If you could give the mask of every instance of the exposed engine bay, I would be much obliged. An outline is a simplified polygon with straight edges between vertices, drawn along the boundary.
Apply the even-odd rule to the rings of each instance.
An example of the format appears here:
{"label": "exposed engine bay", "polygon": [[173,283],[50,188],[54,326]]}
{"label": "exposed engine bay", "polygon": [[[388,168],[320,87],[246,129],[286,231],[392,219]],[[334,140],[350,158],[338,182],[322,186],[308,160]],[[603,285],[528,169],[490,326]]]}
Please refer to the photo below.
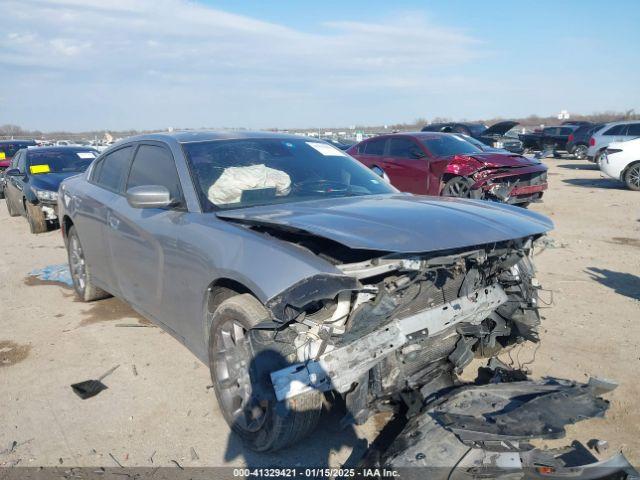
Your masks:
{"label": "exposed engine bay", "polygon": [[[457,474],[512,478],[514,472],[538,478],[560,478],[569,468],[576,478],[604,478],[609,474],[636,475],[622,454],[603,462],[591,460],[576,467],[562,458],[562,452],[535,449],[529,442],[532,438],[558,438],[564,436],[564,425],[603,414],[609,403],[598,396],[615,388],[615,384],[594,380],[585,386],[564,380],[530,381],[523,371],[513,371],[494,357],[505,349],[524,342],[538,342],[540,319],[538,300],[539,286],[532,261],[534,245],[539,236],[462,250],[428,255],[386,255],[361,259],[367,253],[336,251],[324,254],[344,275],[332,277],[319,275],[300,283],[267,303],[275,319],[250,332],[252,353],[275,349],[290,362],[288,366],[266,366],[274,391],[261,393],[285,401],[315,390],[337,392],[343,398],[347,413],[342,424],[363,423],[377,412],[392,411],[403,426],[392,437],[373,444],[362,463],[369,466],[414,467],[435,467],[432,477],[455,478]],[[474,357],[490,358],[487,379],[469,385],[457,377]],[[358,261],[343,261],[355,255]],[[417,471],[418,478],[423,478],[424,470]],[[278,233],[292,240],[290,233]]]}
{"label": "exposed engine bay", "polygon": [[407,403],[420,404],[442,389],[453,386],[457,374],[476,356],[491,356],[507,346],[526,341],[538,342],[537,328],[540,322],[537,301],[537,286],[530,257],[533,238],[454,253],[447,252],[437,255],[389,255],[337,265],[347,279],[336,279],[335,297],[329,300],[315,298],[329,291],[330,278],[318,278],[291,289],[291,297],[279,296],[269,305],[286,326],[276,331],[271,347],[281,345],[283,355],[288,358],[295,354],[296,363],[271,374],[277,398],[283,400],[313,389],[325,391],[334,390],[343,394],[355,423],[362,423],[373,413]]}

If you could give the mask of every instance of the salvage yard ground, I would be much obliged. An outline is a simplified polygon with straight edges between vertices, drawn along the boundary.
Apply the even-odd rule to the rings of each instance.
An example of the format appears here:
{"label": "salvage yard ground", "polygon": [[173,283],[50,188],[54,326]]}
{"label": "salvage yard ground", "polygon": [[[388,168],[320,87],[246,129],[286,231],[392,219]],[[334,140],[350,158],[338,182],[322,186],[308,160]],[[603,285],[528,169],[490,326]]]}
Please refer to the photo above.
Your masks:
{"label": "salvage yard ground", "polygon": [[[237,437],[230,435],[211,389],[208,368],[170,336],[143,319],[115,298],[86,305],[77,301],[70,289],[25,278],[31,270],[67,261],[59,230],[34,237],[23,218],[9,218],[4,204],[0,208],[0,414],[0,465],[39,466],[116,466],[116,461],[125,466],[182,466],[261,465],[338,465],[360,454],[385,421],[379,417],[360,427],[339,431],[337,414],[329,415],[313,438],[286,452],[275,455],[262,455],[245,451]],[[609,440],[609,455],[620,448],[634,465],[640,464],[640,205],[640,195],[611,180],[601,178],[593,165],[568,158],[548,159],[550,188],[543,203],[530,208],[550,216],[557,226],[551,235],[553,244],[537,257],[540,281],[547,291],[541,297],[554,303],[544,311],[541,346],[516,349],[501,359],[531,368],[533,377],[552,376],[586,381],[589,375],[612,378],[621,386],[608,396],[612,404],[607,416],[568,427],[568,436],[586,443],[593,438]],[[109,388],[93,398],[81,401],[68,385],[97,377],[116,365],[121,366],[103,381]]]}

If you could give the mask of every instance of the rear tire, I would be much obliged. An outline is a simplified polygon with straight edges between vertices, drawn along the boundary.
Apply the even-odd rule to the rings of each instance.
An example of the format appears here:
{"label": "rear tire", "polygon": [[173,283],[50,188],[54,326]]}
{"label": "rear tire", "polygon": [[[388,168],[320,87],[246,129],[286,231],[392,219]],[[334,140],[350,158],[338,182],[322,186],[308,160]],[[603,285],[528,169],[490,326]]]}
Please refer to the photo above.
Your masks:
{"label": "rear tire", "polygon": [[[274,349],[265,348],[256,355],[249,347],[247,332],[263,320],[270,318],[267,309],[251,294],[240,294],[224,300],[214,312],[208,314],[212,317],[209,342],[209,360],[211,376],[219,407],[228,425],[243,441],[245,445],[253,450],[262,452],[279,450],[300,441],[316,428],[322,410],[323,396],[319,391],[313,391],[282,401],[276,401],[269,373],[286,365],[290,362]],[[262,392],[259,398],[255,395]]]}
{"label": "rear tire", "polygon": [[587,158],[588,147],[585,145],[577,145],[574,149],[573,154],[576,159],[583,160]]}
{"label": "rear tire", "polygon": [[84,257],[84,253],[75,227],[71,226],[67,233],[67,248],[69,264],[74,289],[79,298],[84,302],[88,302],[109,297],[109,293],[95,286],[92,281],[91,269],[87,264]]}
{"label": "rear tire", "polygon": [[36,234],[45,233],[48,229],[45,214],[39,206],[31,204],[29,201],[25,201],[25,206],[26,214],[30,229],[31,233]]}
{"label": "rear tire", "polygon": [[625,183],[630,190],[636,191],[640,191],[640,162],[636,162],[628,167],[624,175],[624,179]]}

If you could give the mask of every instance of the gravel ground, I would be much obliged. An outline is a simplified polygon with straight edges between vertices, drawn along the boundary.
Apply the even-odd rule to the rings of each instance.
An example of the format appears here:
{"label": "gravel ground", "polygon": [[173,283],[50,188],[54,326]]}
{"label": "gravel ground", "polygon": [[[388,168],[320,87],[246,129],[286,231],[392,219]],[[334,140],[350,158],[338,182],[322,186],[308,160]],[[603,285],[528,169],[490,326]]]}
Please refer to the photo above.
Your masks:
{"label": "gravel ground", "polygon": [[[245,451],[221,418],[210,383],[209,370],[169,335],[154,327],[115,298],[90,304],[77,303],[70,289],[26,279],[32,269],[67,261],[59,230],[37,236],[29,234],[24,218],[9,218],[5,207],[0,205],[0,229],[3,247],[0,257],[0,428],[0,465],[43,466],[116,466],[116,461],[125,466],[175,466],[174,460],[185,466],[258,465],[338,465],[359,454],[384,422],[375,418],[362,427],[339,432],[336,414],[328,413],[313,438],[279,455],[261,455]],[[621,449],[635,465],[640,464],[640,382],[640,195],[611,180],[603,179],[591,164],[570,159],[550,159],[550,189],[543,202],[530,208],[548,215],[555,221],[554,244],[538,256],[539,277],[552,304],[543,312],[545,318],[540,348],[526,347],[511,353],[512,362],[528,366],[534,377],[555,376],[585,381],[590,375],[615,379],[621,386],[608,396],[612,404],[606,418],[582,422],[568,429],[568,435],[585,443],[593,438],[610,440],[609,454]],[[90,400],[79,400],[68,385],[97,377],[117,364],[121,366],[103,381],[109,388]]]}

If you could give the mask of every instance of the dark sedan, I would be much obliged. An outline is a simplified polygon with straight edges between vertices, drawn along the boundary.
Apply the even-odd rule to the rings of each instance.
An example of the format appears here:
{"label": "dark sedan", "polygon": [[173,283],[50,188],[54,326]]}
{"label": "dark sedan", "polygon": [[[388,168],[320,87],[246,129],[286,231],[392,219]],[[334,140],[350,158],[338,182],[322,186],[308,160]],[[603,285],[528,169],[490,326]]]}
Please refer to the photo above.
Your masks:
{"label": "dark sedan", "polygon": [[56,224],[58,219],[57,208],[58,189],[61,182],[68,177],[84,172],[99,152],[95,149],[84,147],[44,147],[42,148],[25,148],[21,150],[13,157],[10,168],[6,170],[5,191],[7,208],[10,216],[24,215],[27,219],[32,233],[42,233],[47,231],[49,226]]}
{"label": "dark sedan", "polygon": [[0,140],[0,199],[4,198],[4,171],[10,166],[12,158],[21,149],[36,145],[35,140]]}
{"label": "dark sedan", "polygon": [[453,196],[467,198],[489,199],[524,206],[531,202],[539,201],[547,187],[547,167],[536,160],[502,150],[485,151],[457,134],[420,132],[385,135],[366,140],[348,149],[349,153],[401,190],[416,194]]}
{"label": "dark sedan", "polygon": [[466,135],[476,139],[490,147],[508,150],[513,153],[520,154],[524,152],[523,144],[517,137],[507,135],[508,132],[518,125],[518,122],[510,121],[503,121],[486,128],[485,124],[461,122],[433,123],[422,128],[421,132],[432,132],[455,133]]}

